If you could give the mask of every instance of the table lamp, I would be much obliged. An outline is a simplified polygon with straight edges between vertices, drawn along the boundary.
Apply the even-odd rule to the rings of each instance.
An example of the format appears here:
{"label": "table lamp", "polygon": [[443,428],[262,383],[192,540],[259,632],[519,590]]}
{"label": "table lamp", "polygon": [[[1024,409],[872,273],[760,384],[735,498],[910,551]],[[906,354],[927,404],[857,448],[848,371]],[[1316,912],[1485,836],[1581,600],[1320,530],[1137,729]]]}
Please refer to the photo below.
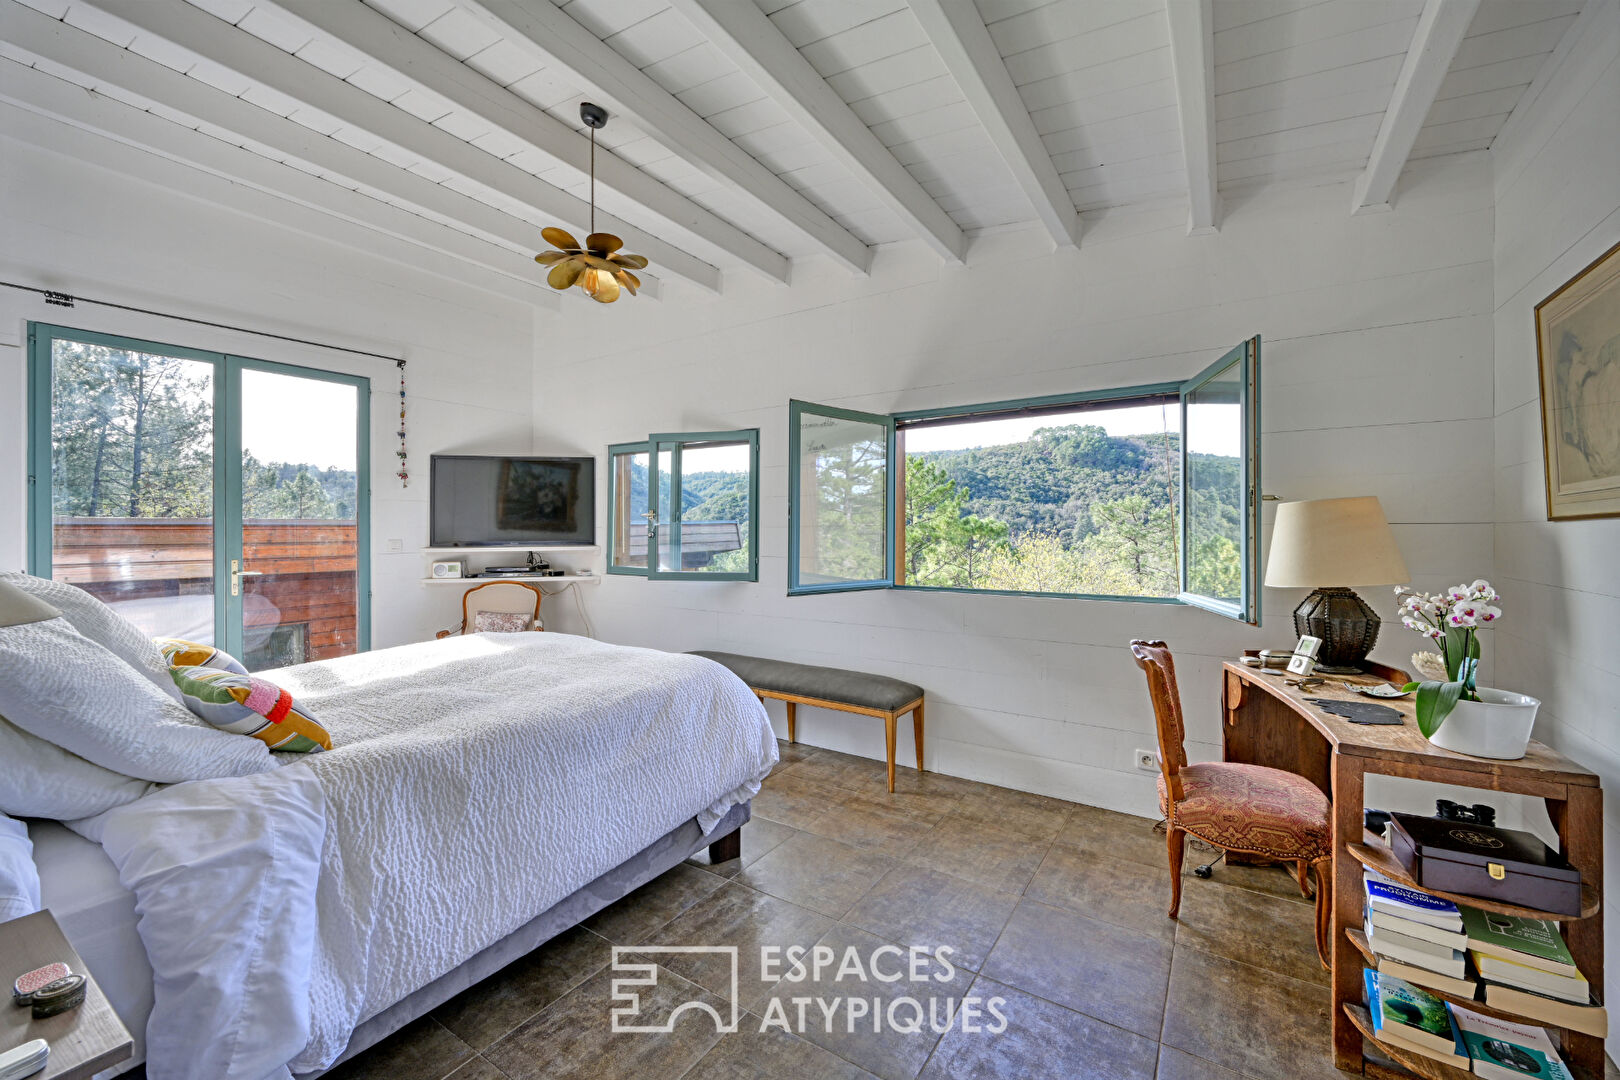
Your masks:
{"label": "table lamp", "polygon": [[1347,584],[1392,585],[1409,581],[1407,568],[1376,496],[1281,502],[1277,507],[1265,577],[1267,587],[1310,588],[1314,590],[1294,611],[1295,632],[1323,639],[1316,670],[1329,673],[1357,673],[1376,641],[1381,619]]}

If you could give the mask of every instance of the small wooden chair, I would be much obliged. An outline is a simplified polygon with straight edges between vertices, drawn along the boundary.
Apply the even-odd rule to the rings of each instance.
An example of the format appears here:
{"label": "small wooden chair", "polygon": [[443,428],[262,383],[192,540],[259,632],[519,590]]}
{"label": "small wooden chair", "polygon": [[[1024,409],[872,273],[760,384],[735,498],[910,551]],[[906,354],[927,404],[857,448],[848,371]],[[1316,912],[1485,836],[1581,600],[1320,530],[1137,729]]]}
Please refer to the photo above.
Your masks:
{"label": "small wooden chair", "polygon": [[1166,819],[1171,890],[1170,919],[1178,916],[1182,885],[1182,863],[1187,834],[1225,851],[1259,855],[1294,864],[1302,895],[1308,896],[1307,871],[1315,870],[1315,942],[1324,968],[1330,967],[1327,950],[1331,912],[1331,823],[1329,799],[1310,781],[1293,773],[1251,764],[1219,762],[1188,764],[1184,746],[1185,730],[1171,652],[1164,641],[1133,640],[1129,645],[1138,666],[1145,671],[1156,718],[1160,769],[1158,784],[1160,811]]}
{"label": "small wooden chair", "polygon": [[436,639],[443,639],[454,634],[478,633],[478,614],[485,613],[525,616],[523,625],[512,629],[541,631],[540,610],[543,594],[539,588],[531,584],[515,581],[491,581],[474,586],[465,592],[463,598],[463,616],[460,624],[437,632]]}

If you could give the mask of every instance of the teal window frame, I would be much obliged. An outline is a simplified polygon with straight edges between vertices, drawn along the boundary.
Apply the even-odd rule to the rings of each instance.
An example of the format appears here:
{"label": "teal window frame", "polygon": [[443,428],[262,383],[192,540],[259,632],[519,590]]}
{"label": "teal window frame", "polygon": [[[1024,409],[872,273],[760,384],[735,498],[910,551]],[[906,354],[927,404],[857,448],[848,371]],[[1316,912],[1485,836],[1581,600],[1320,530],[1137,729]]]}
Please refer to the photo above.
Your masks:
{"label": "teal window frame", "polygon": [[[795,400],[789,402],[788,466],[788,595],[793,596],[894,588],[896,561],[894,538],[897,487],[896,458],[896,417]],[[801,538],[798,526],[802,493],[800,466],[802,417],[808,414],[886,427],[884,573],[883,578],[861,581],[804,584],[800,578]]]}
{"label": "teal window frame", "polygon": [[[653,433],[641,442],[611,444],[608,448],[609,461],[608,536],[607,573],[665,581],[757,582],[759,563],[759,432],[758,428],[717,431]],[[659,570],[659,540],[666,528],[671,531],[675,565],[679,566],[682,519],[681,458],[685,446],[712,442],[745,443],[749,446],[748,520],[747,539],[749,556],[747,570],[734,572],[671,570]],[[620,566],[614,565],[615,539],[628,523],[618,522],[617,471],[613,466],[615,456],[645,452],[648,457],[648,550],[646,567]],[[658,503],[663,481],[661,454],[669,452],[670,520],[658,519]]]}
{"label": "teal window frame", "polygon": [[[1259,373],[1260,339],[1258,335],[1232,349],[1191,379],[1072,393],[1003,400],[973,405],[903,411],[887,415],[871,414],[808,402],[789,402],[788,456],[789,492],[788,596],[797,596],[876,589],[1032,597],[1193,606],[1257,626],[1261,616],[1259,589],[1261,560],[1259,414]],[[1177,498],[1180,593],[1176,596],[1148,597],[1099,594],[1003,590],[896,583],[896,559],[900,512],[898,501],[901,445],[905,426],[922,421],[984,418],[1051,411],[1063,408],[1123,404],[1142,399],[1178,401],[1183,435]],[[796,525],[800,512],[800,422],[804,413],[889,424],[886,568],[886,581],[802,585],[799,579],[799,540]],[[1187,591],[1187,454],[1185,448],[1187,396],[1236,362],[1243,363],[1243,460],[1247,505],[1243,523],[1243,592],[1241,604],[1233,605]]]}
{"label": "teal window frame", "polygon": [[53,544],[52,470],[52,426],[53,342],[63,340],[204,362],[213,365],[214,424],[213,497],[215,641],[233,656],[243,654],[242,597],[230,595],[228,566],[242,559],[242,474],[241,466],[242,370],[256,370],[348,385],[356,387],[357,455],[356,477],[357,613],[358,648],[361,652],[371,649],[371,565],[370,378],[347,374],[46,323],[28,323],[28,492],[27,560],[30,574],[51,577]]}

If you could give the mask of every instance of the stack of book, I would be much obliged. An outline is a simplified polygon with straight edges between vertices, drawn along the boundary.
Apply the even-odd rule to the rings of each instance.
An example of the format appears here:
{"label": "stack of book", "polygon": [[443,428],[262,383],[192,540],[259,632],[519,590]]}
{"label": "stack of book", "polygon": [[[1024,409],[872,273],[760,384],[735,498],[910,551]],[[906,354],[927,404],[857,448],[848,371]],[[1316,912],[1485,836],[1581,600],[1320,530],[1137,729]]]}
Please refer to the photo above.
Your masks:
{"label": "stack of book", "polygon": [[1484,1001],[1489,1005],[1545,1022],[1600,1037],[1607,1035],[1607,1011],[1592,999],[1591,986],[1576,966],[1555,922],[1534,918],[1516,917],[1464,907],[1461,912],[1467,940],[1467,949],[1485,989]]}
{"label": "stack of book", "polygon": [[1364,971],[1369,1015],[1376,1039],[1390,1047],[1437,1061],[1490,1080],[1523,1080],[1530,1076],[1546,1080],[1571,1080],[1571,1076],[1545,1029],[1488,1016],[1443,1001],[1424,990],[1381,971]]}
{"label": "stack of book", "polygon": [[1470,942],[1457,904],[1397,884],[1368,869],[1363,882],[1366,894],[1365,931],[1371,949],[1378,957],[1378,971],[1413,984],[1463,997],[1474,998],[1477,985],[1468,975],[1465,952]]}

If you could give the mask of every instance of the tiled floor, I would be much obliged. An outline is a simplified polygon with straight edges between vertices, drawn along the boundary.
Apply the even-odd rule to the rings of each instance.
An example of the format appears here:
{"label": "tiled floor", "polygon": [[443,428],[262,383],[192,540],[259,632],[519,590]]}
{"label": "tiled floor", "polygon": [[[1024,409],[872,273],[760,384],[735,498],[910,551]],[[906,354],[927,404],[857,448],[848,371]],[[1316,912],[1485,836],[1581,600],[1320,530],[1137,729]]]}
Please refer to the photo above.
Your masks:
{"label": "tiled floor", "polygon": [[[1306,1080],[1336,1077],[1329,1050],[1327,977],[1314,956],[1311,907],[1285,872],[1221,866],[1209,882],[1190,875],[1201,854],[1190,849],[1181,919],[1167,920],[1168,883],[1163,836],[1141,819],[938,775],[902,770],[891,797],[875,761],[784,744],[782,763],[756,800],[739,861],[709,867],[701,858],[677,868],[330,1074],[342,1080],[558,1080],[572,1077],[809,1080],[822,1078],[1083,1077],[1111,1080]],[[685,1012],[667,1034],[612,1034],[610,950],[612,945],[738,945],[740,1029],[722,1037],[707,1014]],[[951,946],[952,971],[926,964],[921,981],[863,982],[831,965],[799,982],[761,978],[760,946],[830,946],[830,955],[905,974],[893,948]],[[640,991],[643,1023],[695,999],[726,1015],[732,992],[729,962],[715,955],[672,953],[660,958],[657,985]],[[996,1035],[988,1001],[996,998],[1007,1026]],[[760,1022],[779,1014],[800,1036]],[[977,999],[978,1023],[964,1022]],[[807,1009],[801,1030],[796,997]]]}

